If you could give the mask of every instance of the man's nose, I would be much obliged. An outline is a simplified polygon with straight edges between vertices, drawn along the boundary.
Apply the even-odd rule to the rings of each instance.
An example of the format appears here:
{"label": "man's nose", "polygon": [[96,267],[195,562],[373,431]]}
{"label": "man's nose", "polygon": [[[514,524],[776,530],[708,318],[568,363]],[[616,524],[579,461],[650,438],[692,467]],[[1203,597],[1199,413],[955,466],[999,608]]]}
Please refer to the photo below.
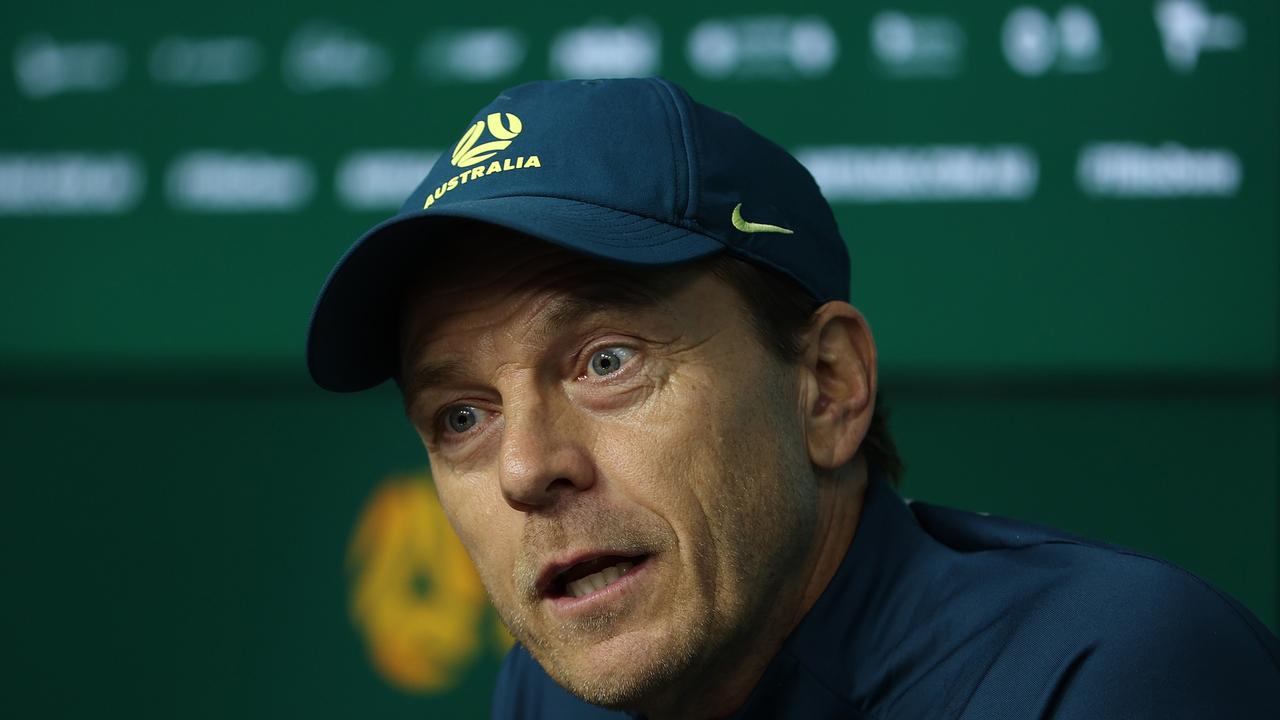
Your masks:
{"label": "man's nose", "polygon": [[563,412],[553,412],[547,403],[539,401],[531,404],[505,408],[503,434],[501,441],[500,482],[504,498],[510,506],[524,513],[548,508],[571,494],[589,489],[595,482],[595,467],[574,418]]}

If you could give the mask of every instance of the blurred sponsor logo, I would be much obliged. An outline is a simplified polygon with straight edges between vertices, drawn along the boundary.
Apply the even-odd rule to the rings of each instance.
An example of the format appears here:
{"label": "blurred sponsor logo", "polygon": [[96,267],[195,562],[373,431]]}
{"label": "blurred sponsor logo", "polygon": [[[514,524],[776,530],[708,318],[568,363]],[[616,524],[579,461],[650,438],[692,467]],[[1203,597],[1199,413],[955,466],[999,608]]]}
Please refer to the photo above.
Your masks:
{"label": "blurred sponsor logo", "polygon": [[264,62],[264,53],[258,41],[247,37],[228,37],[194,38],[174,36],[162,39],[152,50],[149,61],[149,69],[153,80],[163,84],[186,86],[230,85],[247,82],[261,70]]}
{"label": "blurred sponsor logo", "polygon": [[884,74],[895,77],[944,77],[956,75],[963,67],[966,37],[959,23],[949,18],[938,16],[911,15],[897,11],[885,11],[873,16],[870,27],[871,49],[878,68]]}
{"label": "blurred sponsor logo", "polygon": [[821,77],[830,72],[839,55],[839,43],[835,32],[824,18],[816,16],[793,17],[777,15],[706,19],[695,26],[686,40],[686,52],[692,68],[702,77],[715,80],[731,78],[764,78],[787,79]]}
{"label": "blurred sponsor logo", "polygon": [[1224,13],[1211,13],[1200,0],[1162,0],[1155,5],[1155,17],[1167,61],[1174,70],[1185,73],[1193,71],[1202,52],[1208,50],[1222,51],[1237,50],[1245,45],[1245,26],[1238,17]]}
{"label": "blurred sponsor logo", "polygon": [[268,212],[295,211],[310,200],[315,186],[314,172],[306,161],[298,157],[276,156],[258,152],[229,152],[217,150],[195,150],[182,155],[171,164],[166,175],[166,189],[171,206],[184,210],[215,213]]}
{"label": "blurred sponsor logo", "polygon": [[1062,7],[1054,18],[1038,7],[1024,5],[1013,9],[1003,24],[1001,38],[1004,55],[1011,68],[1019,74],[1031,77],[1043,75],[1051,70],[1066,73],[1085,73],[1099,71],[1106,65],[1106,54],[1099,25],[1092,11],[1080,5],[1069,5]]}
{"label": "blurred sponsor logo", "polygon": [[452,689],[486,646],[498,654],[504,653],[513,642],[503,627],[492,620],[484,590],[466,551],[450,526],[426,474],[388,477],[379,485],[361,513],[349,546],[346,563],[350,584],[349,607],[352,620],[362,634],[371,663],[385,680],[404,690],[429,693]]}
{"label": "blurred sponsor logo", "polygon": [[98,154],[61,152],[44,154],[0,154],[0,215],[118,214],[130,211],[138,204],[144,189],[145,175],[140,161],[132,155],[124,153],[110,153]]}
{"label": "blurred sponsor logo", "polygon": [[398,208],[427,174],[440,155],[439,151],[405,149],[355,150],[340,161],[335,180],[335,189],[339,201],[348,208],[356,210],[382,210]]}
{"label": "blurred sponsor logo", "polygon": [[1079,153],[1076,171],[1080,187],[1088,195],[1106,197],[1148,198],[1230,196],[1238,194],[1243,176],[1241,160],[1232,150],[1220,148],[1190,149],[1172,142],[1154,146],[1131,142],[1107,142],[1087,145]]}
{"label": "blurred sponsor logo", "polygon": [[553,38],[550,51],[550,69],[553,75],[564,78],[580,77],[589,78],[642,76],[656,74],[660,64],[661,37],[656,25],[648,19],[634,19],[624,23],[614,24],[604,21],[596,21],[586,25],[565,29]]}
{"label": "blurred sponsor logo", "polygon": [[418,67],[424,76],[438,80],[471,83],[496,81],[515,72],[527,56],[527,45],[522,36],[513,28],[493,27],[437,31],[420,46],[418,53]]}
{"label": "blurred sponsor logo", "polygon": [[100,92],[113,89],[120,85],[125,75],[127,64],[126,52],[118,44],[101,41],[59,42],[45,34],[33,34],[25,37],[16,44],[14,55],[14,68],[17,87],[26,97],[40,99],[67,92]]}
{"label": "blurred sponsor logo", "polygon": [[369,87],[382,83],[390,75],[391,61],[386,50],[352,30],[323,22],[313,22],[294,32],[284,51],[283,74],[287,85],[296,92],[303,93],[332,89]]}
{"label": "blurred sponsor logo", "polygon": [[1036,192],[1039,174],[1037,157],[1031,149],[1018,145],[976,146],[964,145],[936,145],[932,146],[832,146],[799,148],[795,155],[811,172],[825,196],[832,202],[885,203],[898,202],[1022,201]]}

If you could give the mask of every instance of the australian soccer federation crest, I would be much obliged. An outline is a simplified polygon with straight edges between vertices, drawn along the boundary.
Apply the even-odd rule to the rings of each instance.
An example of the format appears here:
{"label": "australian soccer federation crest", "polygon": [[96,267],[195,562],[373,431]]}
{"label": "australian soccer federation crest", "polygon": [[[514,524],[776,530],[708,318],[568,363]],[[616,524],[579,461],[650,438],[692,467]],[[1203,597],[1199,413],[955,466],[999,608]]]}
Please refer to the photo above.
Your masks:
{"label": "australian soccer federation crest", "polygon": [[485,656],[500,657],[513,642],[491,609],[473,564],[447,520],[427,473],[389,476],[377,486],[360,515],[348,549],[346,565],[349,582],[349,614],[364,639],[370,661],[380,676],[402,690],[418,693],[445,693],[455,686],[469,667]]}
{"label": "australian soccer federation crest", "polygon": [[476,182],[499,173],[541,167],[541,160],[537,154],[509,156],[498,158],[498,154],[508,149],[524,129],[522,120],[516,114],[494,112],[487,115],[486,119],[472,124],[459,140],[450,156],[450,163],[464,171],[439,184],[424,200],[423,210],[429,208],[447,193],[469,182]]}

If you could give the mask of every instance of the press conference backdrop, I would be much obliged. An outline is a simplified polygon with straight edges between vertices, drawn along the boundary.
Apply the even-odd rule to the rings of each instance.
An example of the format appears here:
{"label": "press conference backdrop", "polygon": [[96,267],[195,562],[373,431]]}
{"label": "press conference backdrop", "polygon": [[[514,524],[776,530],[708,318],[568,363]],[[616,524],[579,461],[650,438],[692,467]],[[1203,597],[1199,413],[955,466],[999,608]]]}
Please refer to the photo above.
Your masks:
{"label": "press conference backdrop", "polygon": [[734,3],[731,11],[663,0],[582,12],[523,3],[111,4],[61,1],[7,3],[0,17],[0,385],[7,717],[440,717],[484,715],[498,660],[509,644],[425,479],[426,459],[389,389],[342,397],[312,389],[301,364],[309,307],[330,265],[358,233],[394,210],[440,153],[454,147],[472,113],[505,86],[540,78],[664,74],[790,148],[810,169],[833,205],[853,258],[853,295],[878,337],[884,393],[908,472],[902,492],[918,499],[1029,519],[1168,557],[1237,596],[1274,629],[1280,617],[1277,583],[1277,273],[1277,4],[1220,0],[1025,2]]}

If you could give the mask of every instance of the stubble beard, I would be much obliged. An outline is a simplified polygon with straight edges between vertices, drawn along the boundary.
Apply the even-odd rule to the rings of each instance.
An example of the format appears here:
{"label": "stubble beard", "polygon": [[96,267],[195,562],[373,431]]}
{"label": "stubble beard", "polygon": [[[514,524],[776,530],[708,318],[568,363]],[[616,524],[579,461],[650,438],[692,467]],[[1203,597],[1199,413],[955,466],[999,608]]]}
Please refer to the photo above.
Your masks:
{"label": "stubble beard", "polygon": [[[787,398],[744,398],[738,418],[770,406],[753,427],[722,436],[711,454],[683,464],[674,461],[667,466],[714,468],[711,476],[686,480],[724,487],[713,510],[733,520],[712,533],[711,543],[722,557],[714,558],[706,547],[693,547],[694,565],[724,573],[710,579],[713,595],[694,607],[669,587],[655,590],[670,593],[670,611],[647,619],[651,622],[664,621],[665,629],[644,652],[631,652],[612,674],[583,668],[569,656],[586,643],[599,641],[629,619],[620,611],[603,611],[583,620],[561,623],[546,629],[541,637],[525,620],[540,610],[536,595],[497,611],[515,637],[525,646],[553,680],[583,701],[612,709],[677,712],[703,698],[715,682],[742,670],[744,661],[763,665],[771,658],[760,653],[762,639],[773,653],[789,631],[792,620],[785,599],[812,543],[817,507],[815,477],[802,436],[779,431],[776,422],[786,416]],[[611,540],[614,547],[666,541],[660,551],[678,561],[676,541],[662,533],[620,521],[603,512],[587,512],[570,525],[577,537]],[[517,588],[528,581],[529,568],[517,561]],[[777,445],[765,450],[758,445],[766,437]]]}
{"label": "stubble beard", "polygon": [[[763,482],[757,473],[737,472],[721,479],[740,491],[730,494],[725,512],[734,517],[763,520],[762,526],[738,528],[717,539],[719,548],[730,556],[726,564],[732,577],[717,578],[717,596],[708,605],[691,608],[674,602],[669,613],[653,619],[666,621],[667,631],[643,652],[630,653],[616,673],[585,672],[572,656],[580,647],[606,638],[604,634],[626,622],[625,612],[605,610],[579,620],[558,623],[539,633],[529,626],[527,613],[497,605],[498,612],[515,638],[521,642],[552,679],[572,694],[589,703],[611,709],[628,710],[653,709],[655,702],[666,708],[685,704],[702,694],[703,679],[734,671],[733,662],[749,651],[772,622],[773,602],[807,547],[805,541],[812,533],[812,514],[802,509],[815,501],[801,477],[774,477],[784,495],[771,497],[789,507],[767,506],[770,500],[753,491]],[[776,467],[769,470],[790,475],[796,469]],[[705,549],[696,550],[699,565],[704,565]],[[773,548],[771,553],[759,553],[761,547]],[[537,605],[530,603],[528,613],[536,612]]]}
{"label": "stubble beard", "polygon": [[586,537],[589,545],[621,549],[667,558],[675,556],[676,543],[657,528],[642,522],[619,520],[616,513],[580,506],[544,525],[530,528],[521,544],[528,550],[517,559],[514,572],[515,600],[498,601],[489,578],[482,578],[501,620],[550,677],[569,692],[587,702],[604,707],[624,708],[668,685],[690,665],[698,647],[705,643],[708,630],[705,623],[674,623],[691,627],[685,632],[661,638],[669,646],[657,652],[631,652],[617,672],[605,673],[582,667],[582,660],[574,657],[586,646],[611,639],[628,621],[631,610],[604,608],[581,618],[550,623],[537,623],[535,617],[546,617],[542,610],[543,598],[535,591],[539,560],[548,550],[566,547],[571,536],[580,543]]}

